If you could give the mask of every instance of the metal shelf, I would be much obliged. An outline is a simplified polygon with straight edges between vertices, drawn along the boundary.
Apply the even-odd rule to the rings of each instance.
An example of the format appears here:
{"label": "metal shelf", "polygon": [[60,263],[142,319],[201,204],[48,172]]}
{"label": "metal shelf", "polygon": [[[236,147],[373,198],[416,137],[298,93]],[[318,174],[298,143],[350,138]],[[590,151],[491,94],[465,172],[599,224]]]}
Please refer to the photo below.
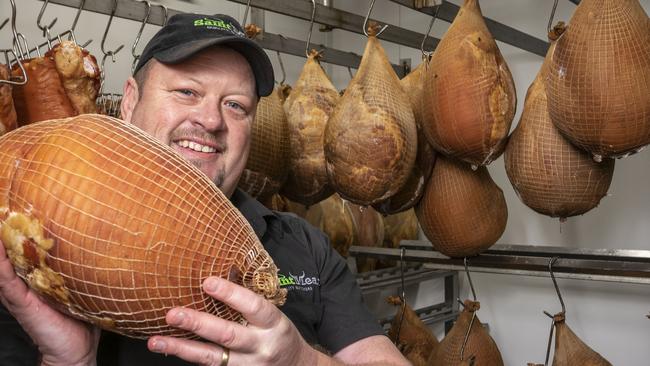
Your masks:
{"label": "metal shelf", "polygon": [[[375,306],[370,310],[377,315],[381,324],[386,328],[390,326],[398,307],[386,303],[384,299],[387,291],[393,295],[400,293],[403,280],[407,302],[416,296],[422,283],[429,280],[444,279],[444,301],[419,308],[413,308],[414,312],[418,315],[425,325],[429,325],[440,322],[445,322],[445,329],[450,329],[459,312],[459,304],[456,300],[459,296],[459,286],[458,271],[452,271],[427,268],[421,264],[408,263],[404,267],[403,276],[399,266],[361,273],[357,274],[357,281],[367,304]],[[350,257],[348,263],[353,262],[354,258]],[[353,270],[356,266],[351,266]]]}
{"label": "metal shelf", "polygon": [[[628,283],[650,284],[650,250],[595,249],[521,245],[507,245],[497,244],[481,254],[467,259],[472,272],[494,273],[545,277],[549,277],[548,268],[549,258],[556,257],[561,258],[552,266],[555,277],[562,278]],[[434,250],[428,241],[403,241],[400,246],[404,248],[404,260],[411,262],[423,262],[425,268],[464,270],[462,258],[450,258]],[[384,248],[376,248],[353,246],[350,250],[350,256],[367,256],[390,260],[400,260],[400,249]]]}

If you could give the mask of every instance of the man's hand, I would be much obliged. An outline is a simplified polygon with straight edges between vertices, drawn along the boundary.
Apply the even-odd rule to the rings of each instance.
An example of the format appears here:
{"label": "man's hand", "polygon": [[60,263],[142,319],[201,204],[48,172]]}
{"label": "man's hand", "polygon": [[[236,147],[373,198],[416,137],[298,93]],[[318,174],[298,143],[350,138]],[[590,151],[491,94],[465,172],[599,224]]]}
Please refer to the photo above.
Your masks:
{"label": "man's hand", "polygon": [[17,276],[12,265],[6,255],[4,244],[0,240],[0,300],[8,310],[16,319],[38,347],[42,357],[41,365],[96,365],[96,354],[100,333],[99,329],[65,315],[55,310],[46,303]]}
{"label": "man's hand", "polygon": [[156,336],[149,339],[148,346],[152,351],[176,356],[199,365],[220,365],[225,347],[229,349],[229,357],[228,366],[249,365],[316,365],[321,354],[308,345],[287,317],[272,304],[249,290],[223,279],[216,277],[210,277],[203,282],[203,290],[213,297],[240,312],[248,322],[246,326],[202,312],[183,308],[174,308],[167,313],[166,320],[172,326],[191,331],[209,342],[181,339],[170,337]]}

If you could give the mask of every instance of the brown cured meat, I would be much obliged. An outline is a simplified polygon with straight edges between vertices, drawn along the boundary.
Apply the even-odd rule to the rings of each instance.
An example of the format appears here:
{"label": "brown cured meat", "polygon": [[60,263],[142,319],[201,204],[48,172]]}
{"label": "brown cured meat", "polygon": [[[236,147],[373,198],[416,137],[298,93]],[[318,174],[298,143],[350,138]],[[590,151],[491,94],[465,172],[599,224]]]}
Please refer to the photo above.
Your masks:
{"label": "brown cured meat", "polygon": [[597,160],[603,157],[618,157],[637,150],[650,142],[650,20],[637,0],[583,0],[576,9],[567,28],[559,37],[549,64],[550,69],[545,81],[550,115],[556,127],[577,146],[593,154]]}
{"label": "brown cured meat", "polygon": [[[12,84],[0,83],[0,136],[16,128],[17,126],[17,120],[12,93]],[[10,80],[10,74],[8,68],[4,65],[0,64],[0,80]]]}
{"label": "brown cured meat", "polygon": [[[528,90],[520,122],[510,137],[505,153],[505,166],[508,177],[520,199],[528,206],[537,212],[553,217],[563,218],[583,214],[597,206],[602,198],[606,195],[613,176],[615,163],[613,159],[605,159],[600,163],[595,162],[588,153],[577,148],[564,138],[551,121],[547,107],[547,99],[544,86],[545,66],[542,69]],[[554,45],[552,45],[548,55],[552,54]]]}
{"label": "brown cured meat", "polygon": [[370,27],[368,40],[360,66],[327,125],[325,133],[325,157],[327,161],[327,173],[334,188],[343,198],[360,205],[370,205],[383,201],[397,193],[407,180],[413,168],[417,150],[417,132],[412,110],[407,96],[399,85],[399,80],[387,58],[375,34],[376,28]]}
{"label": "brown cured meat", "polygon": [[[472,364],[469,359],[474,358],[473,365],[478,366],[500,366],[504,365],[502,357],[496,344],[477,317],[477,315],[472,323],[472,317],[480,307],[480,303],[467,300],[464,303],[465,306],[452,328],[436,349],[430,356],[429,361],[429,366],[456,366]],[[461,351],[466,334],[471,324],[471,328],[468,339],[463,351],[463,357],[461,362]]]}
{"label": "brown cured meat", "polygon": [[[53,58],[49,57],[39,57],[21,61],[26,71],[28,82],[24,85],[18,85],[13,88],[13,94],[18,120],[18,125],[22,126],[36,122],[52,119],[64,118],[78,115],[64,89]],[[18,77],[22,76],[22,72],[18,66],[14,65],[12,69],[12,75]]]}
{"label": "brown cured meat", "polygon": [[328,197],[334,192],[328,181],[323,145],[323,138],[326,125],[340,97],[337,91],[321,67],[318,61],[319,56],[318,52],[312,50],[306,63],[291,93],[284,104],[284,108],[288,122],[291,151],[290,156],[290,165],[288,177],[282,189],[281,193],[293,201],[308,205],[314,204]]}
{"label": "brown cured meat", "polygon": [[385,215],[395,214],[401,212],[406,211],[415,206],[422,196],[427,181],[431,173],[435,160],[435,152],[428,142],[422,129],[422,113],[421,108],[424,83],[424,71],[427,66],[425,61],[422,63],[400,81],[403,89],[408,96],[414,113],[414,117],[417,129],[417,151],[416,160],[412,170],[406,182],[398,192],[386,200],[377,204],[372,205],[376,210]]}
{"label": "brown cured meat", "polygon": [[106,116],[86,114],[81,116],[29,125],[0,137],[0,237],[17,272],[30,286],[66,313],[109,330],[133,337],[146,338],[154,334],[194,337],[191,332],[168,326],[165,320],[166,312],[173,307],[184,306],[214,314],[225,319],[243,322],[241,314],[210,297],[201,288],[202,280],[211,275],[223,277],[248,288],[278,304],[282,303],[287,292],[278,287],[277,268],[258,240],[252,228],[215,185],[201,172],[172,150],[130,124]]}
{"label": "brown cured meat", "polygon": [[396,306],[396,315],[393,319],[387,335],[409,361],[415,366],[428,366],[427,360],[433,351],[438,347],[439,343],[437,339],[432,332],[422,321],[419,317],[408,304],[403,304],[401,299],[396,296],[390,296],[387,300],[387,302]]}
{"label": "brown cured meat", "polygon": [[563,313],[559,313],[554,316],[555,330],[555,348],[552,366],[571,366],[575,365],[596,366],[612,366],[612,364],[605,359],[599,354],[589,347],[575,335],[565,322],[565,317]]}
{"label": "brown cured meat", "polygon": [[426,74],[423,109],[425,134],[432,145],[437,151],[475,165],[487,165],[501,154],[515,113],[516,105],[516,92],[511,74],[492,36],[486,26],[481,13],[478,0],[465,0],[452,24],[437,47],[431,61],[431,66]]}
{"label": "brown cured meat", "polygon": [[100,70],[95,57],[72,41],[62,41],[45,54],[45,57],[53,58],[64,89],[69,99],[77,114],[97,113],[96,101],[100,86]]}
{"label": "brown cured meat", "polygon": [[399,243],[403,240],[417,240],[418,236],[418,230],[419,228],[417,218],[414,209],[411,209],[397,214],[389,215],[384,217],[384,225],[385,229],[384,242],[386,247],[397,248],[399,247]]}
{"label": "brown cured meat", "polygon": [[246,167],[239,181],[238,186],[252,196],[261,201],[266,201],[274,194],[278,192],[287,178],[289,166],[288,162],[290,150],[289,145],[289,134],[287,120],[283,108],[283,104],[290,87],[286,85],[280,85],[268,97],[262,97],[258,103],[255,118],[251,128],[251,145]]}
{"label": "brown cured meat", "polygon": [[335,193],[326,199],[311,207],[309,209],[305,215],[305,219],[313,225],[317,227],[328,236],[331,245],[341,256],[346,257],[348,256],[349,247],[355,242],[357,236],[355,224],[350,212],[349,203],[342,200],[339,195]]}
{"label": "brown cured meat", "polygon": [[[382,247],[385,233],[383,219],[382,215],[380,214],[371,207],[365,207],[354,204],[348,204],[348,208],[354,225],[356,235],[353,245],[369,247]],[[377,269],[378,262],[377,258],[357,258],[357,271],[361,273]]]}
{"label": "brown cured meat", "polygon": [[467,164],[439,155],[423,197],[415,208],[419,223],[424,233],[435,249],[450,257],[460,257],[473,256],[490,247],[500,238],[506,227],[508,213],[505,199],[502,190],[494,183],[486,167],[480,167],[474,172]]}

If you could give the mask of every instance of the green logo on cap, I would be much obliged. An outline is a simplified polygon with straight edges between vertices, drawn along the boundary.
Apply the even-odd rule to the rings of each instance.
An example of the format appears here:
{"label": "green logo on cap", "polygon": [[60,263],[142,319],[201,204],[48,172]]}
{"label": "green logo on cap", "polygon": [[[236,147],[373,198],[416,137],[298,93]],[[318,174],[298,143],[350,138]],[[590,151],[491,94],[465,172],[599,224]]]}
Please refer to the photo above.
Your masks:
{"label": "green logo on cap", "polygon": [[218,20],[207,18],[199,19],[194,21],[194,26],[196,27],[217,28],[233,32],[239,33],[236,27],[232,23],[219,19]]}

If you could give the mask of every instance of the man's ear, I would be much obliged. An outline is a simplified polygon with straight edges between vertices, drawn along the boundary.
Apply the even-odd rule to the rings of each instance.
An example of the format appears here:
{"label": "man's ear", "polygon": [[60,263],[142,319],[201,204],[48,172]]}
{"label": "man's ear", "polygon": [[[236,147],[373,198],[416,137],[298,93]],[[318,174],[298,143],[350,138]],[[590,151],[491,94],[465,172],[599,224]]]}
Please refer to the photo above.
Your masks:
{"label": "man's ear", "polygon": [[129,77],[126,81],[124,85],[123,91],[123,95],[120,108],[121,108],[121,118],[125,121],[131,123],[132,118],[134,109],[139,100],[139,94],[140,94],[137,83],[133,77]]}

